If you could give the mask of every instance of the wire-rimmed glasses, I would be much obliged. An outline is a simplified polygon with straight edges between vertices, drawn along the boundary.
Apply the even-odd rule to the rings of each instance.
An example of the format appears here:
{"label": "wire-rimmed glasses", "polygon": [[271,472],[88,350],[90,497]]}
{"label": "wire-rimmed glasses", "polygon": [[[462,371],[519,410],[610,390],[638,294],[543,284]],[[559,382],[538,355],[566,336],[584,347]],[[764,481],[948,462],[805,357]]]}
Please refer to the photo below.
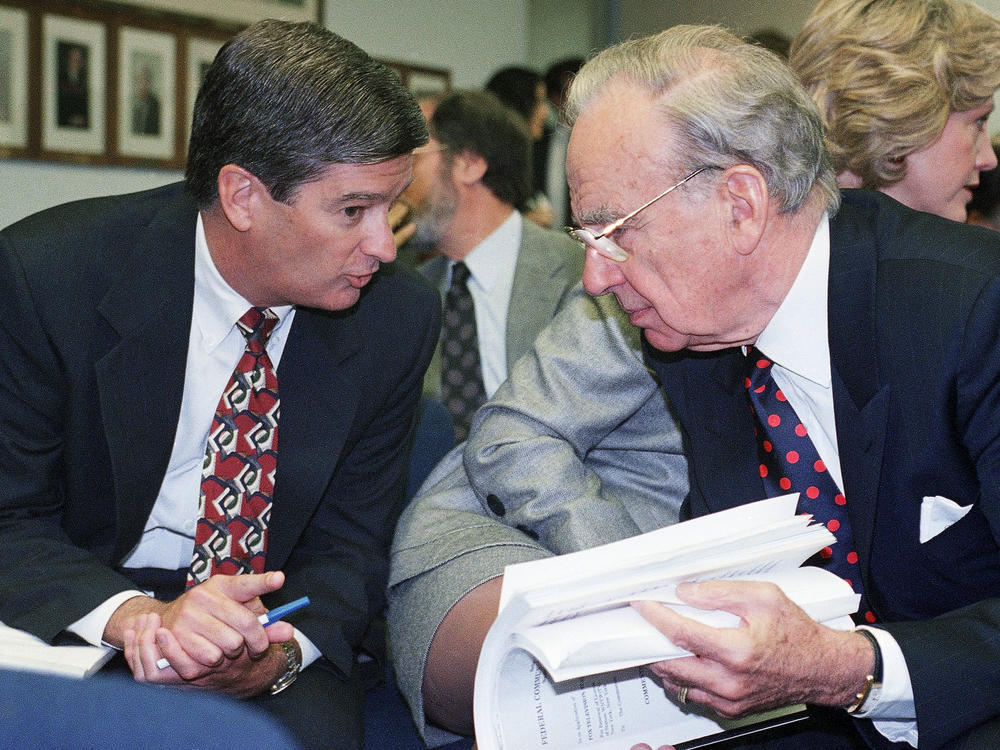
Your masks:
{"label": "wire-rimmed glasses", "polygon": [[583,227],[565,227],[565,231],[572,237],[609,260],[620,262],[627,260],[629,256],[627,252],[614,242],[609,236],[620,228],[626,223],[654,203],[702,172],[713,167],[701,167],[686,176],[638,208],[605,226],[597,232]]}

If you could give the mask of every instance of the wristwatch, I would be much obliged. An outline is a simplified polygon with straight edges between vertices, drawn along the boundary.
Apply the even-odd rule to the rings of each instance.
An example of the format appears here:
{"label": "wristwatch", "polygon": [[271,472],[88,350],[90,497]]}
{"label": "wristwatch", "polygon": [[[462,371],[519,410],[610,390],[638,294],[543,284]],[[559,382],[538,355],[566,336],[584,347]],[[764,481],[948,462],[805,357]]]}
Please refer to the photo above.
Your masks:
{"label": "wristwatch", "polygon": [[286,661],[286,671],[276,679],[269,689],[269,695],[275,695],[281,692],[290,686],[297,679],[301,666],[301,662],[294,644],[292,641],[286,641],[279,644],[283,649]]}

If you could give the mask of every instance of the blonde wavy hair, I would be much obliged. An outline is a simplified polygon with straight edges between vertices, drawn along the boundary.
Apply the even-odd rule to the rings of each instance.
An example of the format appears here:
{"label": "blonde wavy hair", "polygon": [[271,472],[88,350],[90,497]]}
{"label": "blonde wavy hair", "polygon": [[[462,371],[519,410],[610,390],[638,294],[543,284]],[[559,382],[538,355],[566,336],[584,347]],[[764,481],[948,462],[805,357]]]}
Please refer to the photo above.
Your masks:
{"label": "blonde wavy hair", "polygon": [[966,111],[990,101],[1000,85],[1000,21],[968,1],[961,0],[820,0],[791,46],[789,62],[817,104],[824,120],[828,148],[837,174],[849,170],[860,178],[862,187],[876,189],[892,184],[905,177],[905,156],[932,144],[940,135],[951,112]]}

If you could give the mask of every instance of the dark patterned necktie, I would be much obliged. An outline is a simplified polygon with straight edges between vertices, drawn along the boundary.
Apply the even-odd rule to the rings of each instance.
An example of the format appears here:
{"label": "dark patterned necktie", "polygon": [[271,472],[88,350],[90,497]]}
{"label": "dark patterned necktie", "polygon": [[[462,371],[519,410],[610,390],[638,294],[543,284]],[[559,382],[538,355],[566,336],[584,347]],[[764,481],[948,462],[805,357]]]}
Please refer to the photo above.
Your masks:
{"label": "dark patterned necktie", "polygon": [[194,551],[187,581],[188,587],[200,583],[217,573],[233,575],[264,572],[268,529],[276,471],[279,406],[277,377],[265,347],[277,321],[275,314],[269,309],[251,308],[236,324],[247,340],[247,345],[219,401],[209,435],[204,459]]}
{"label": "dark patterned necktie", "polygon": [[445,298],[441,353],[441,381],[442,399],[455,424],[456,443],[467,439],[470,423],[475,412],[486,400],[481,368],[473,299],[466,283],[470,273],[465,263],[459,262],[453,266],[451,285]]}
{"label": "dark patterned necktie", "polygon": [[775,382],[771,373],[773,362],[755,348],[748,350],[749,375],[745,384],[756,423],[755,431],[760,461],[759,470],[769,495],[799,492],[798,513],[807,513],[827,527],[837,539],[837,544],[822,550],[807,562],[828,569],[849,582],[862,599],[856,619],[874,623],[875,617],[864,598],[845,497],[832,478],[793,408]]}

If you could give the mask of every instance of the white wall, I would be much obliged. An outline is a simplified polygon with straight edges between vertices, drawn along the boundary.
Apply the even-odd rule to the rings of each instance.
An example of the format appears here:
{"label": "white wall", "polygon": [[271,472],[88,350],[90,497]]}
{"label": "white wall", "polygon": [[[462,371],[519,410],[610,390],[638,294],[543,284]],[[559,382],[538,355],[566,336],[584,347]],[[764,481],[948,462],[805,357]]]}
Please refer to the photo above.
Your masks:
{"label": "white wall", "polygon": [[473,0],[368,0],[363,3],[352,0],[324,0],[325,23],[330,29],[356,43],[374,56],[452,69],[452,84],[459,87],[481,87],[495,70],[504,65],[522,63],[527,59],[527,0],[493,0],[489,2]]}

